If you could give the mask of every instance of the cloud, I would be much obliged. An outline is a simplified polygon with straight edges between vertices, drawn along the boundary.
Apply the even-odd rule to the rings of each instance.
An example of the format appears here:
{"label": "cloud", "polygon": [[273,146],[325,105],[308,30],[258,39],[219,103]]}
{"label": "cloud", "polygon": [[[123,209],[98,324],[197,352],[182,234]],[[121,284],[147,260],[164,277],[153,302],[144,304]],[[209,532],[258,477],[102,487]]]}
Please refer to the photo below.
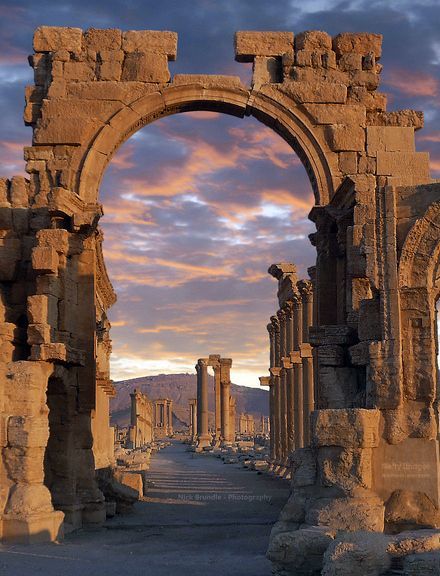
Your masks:
{"label": "cloud", "polygon": [[439,79],[433,75],[420,71],[413,71],[402,68],[393,68],[386,71],[384,78],[384,84],[396,89],[406,96],[415,97],[420,97],[433,98],[437,96],[439,92]]}

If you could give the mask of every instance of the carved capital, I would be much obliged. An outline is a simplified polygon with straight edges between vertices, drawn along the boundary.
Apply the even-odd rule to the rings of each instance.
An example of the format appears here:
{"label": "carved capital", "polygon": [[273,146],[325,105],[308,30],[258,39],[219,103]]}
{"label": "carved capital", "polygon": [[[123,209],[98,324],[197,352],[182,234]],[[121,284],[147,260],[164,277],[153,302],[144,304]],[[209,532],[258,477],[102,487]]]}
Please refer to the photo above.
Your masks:
{"label": "carved capital", "polygon": [[270,319],[274,330],[275,332],[279,332],[280,327],[279,324],[279,320],[277,316],[273,315]]}
{"label": "carved capital", "polygon": [[311,301],[313,298],[313,284],[311,280],[301,279],[297,284],[298,289],[304,301],[307,302]]}

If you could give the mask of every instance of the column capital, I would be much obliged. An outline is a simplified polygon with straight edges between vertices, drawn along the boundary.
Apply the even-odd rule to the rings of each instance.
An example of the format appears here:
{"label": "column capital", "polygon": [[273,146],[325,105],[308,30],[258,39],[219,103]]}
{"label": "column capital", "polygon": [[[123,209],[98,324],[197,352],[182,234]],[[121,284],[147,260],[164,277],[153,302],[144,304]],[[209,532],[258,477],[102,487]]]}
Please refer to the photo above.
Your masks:
{"label": "column capital", "polygon": [[282,357],[281,360],[283,369],[288,369],[292,368],[292,365],[290,357]]}
{"label": "column capital", "polygon": [[279,309],[276,313],[279,320],[281,322],[285,319],[286,315],[286,314],[285,310],[281,309]]}
{"label": "column capital", "polygon": [[279,320],[277,316],[275,315],[274,315],[270,317],[270,320],[273,327],[274,332],[279,331]]}
{"label": "column capital", "polygon": [[302,362],[301,354],[299,350],[295,350],[297,351],[292,351],[290,354],[290,360],[292,364],[301,364]]}
{"label": "column capital", "polygon": [[281,372],[281,367],[271,367],[270,370],[271,375],[274,377],[279,377]]}
{"label": "column capital", "polygon": [[292,294],[292,301],[293,305],[296,310],[302,306],[302,299],[301,295],[299,291],[296,291],[296,292]]}
{"label": "column capital", "polygon": [[271,386],[271,376],[259,376],[260,386]]}
{"label": "column capital", "polygon": [[300,293],[302,297],[305,302],[312,300],[313,296],[313,289],[314,289],[312,280],[307,279],[302,279],[298,281],[297,286]]}
{"label": "column capital", "polygon": [[199,365],[199,367],[208,367],[209,360],[206,358],[199,358],[197,361],[197,365]]}
{"label": "column capital", "polygon": [[284,303],[283,308],[282,308],[285,314],[288,318],[292,318],[293,317],[294,309],[294,305],[293,301],[289,300]]}
{"label": "column capital", "polygon": [[308,343],[303,343],[301,344],[300,345],[300,354],[302,358],[312,358],[313,356],[313,350],[312,346]]}
{"label": "column capital", "polygon": [[227,366],[231,367],[232,365],[232,359],[230,358],[220,358],[220,364],[223,368],[223,366],[227,367]]}

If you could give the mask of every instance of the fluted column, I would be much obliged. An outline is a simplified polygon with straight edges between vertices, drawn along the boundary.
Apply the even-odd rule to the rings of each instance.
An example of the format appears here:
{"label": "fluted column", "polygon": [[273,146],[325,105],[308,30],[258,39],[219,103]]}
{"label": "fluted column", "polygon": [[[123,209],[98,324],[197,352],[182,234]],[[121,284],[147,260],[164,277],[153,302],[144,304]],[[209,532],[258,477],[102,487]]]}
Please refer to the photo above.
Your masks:
{"label": "fluted column", "polygon": [[214,444],[219,447],[221,440],[221,414],[222,410],[221,399],[221,371],[220,364],[213,364],[214,375],[215,395],[215,427]]}
{"label": "fluted column", "polygon": [[[220,360],[220,395],[221,415],[220,419],[221,435],[221,442],[228,445],[231,441],[230,403],[230,370],[232,363],[232,359],[222,358]],[[231,432],[235,435],[235,429]]]}
{"label": "fluted column", "polygon": [[173,435],[173,425],[172,412],[173,401],[169,399],[167,402],[168,406],[168,433],[169,435]]}
{"label": "fluted column", "polygon": [[198,433],[198,448],[202,448],[209,445],[211,440],[208,428],[208,382],[207,363],[205,359],[199,359],[196,367],[198,379],[197,380],[198,395],[197,402],[198,411],[197,415]]}
{"label": "fluted column", "polygon": [[281,405],[280,382],[280,373],[281,369],[278,367],[274,367],[270,369],[272,377],[271,378],[272,385],[271,386],[274,390],[274,418],[273,416],[274,430],[274,464],[280,465],[282,457],[281,452]]}
{"label": "fluted column", "polygon": [[309,329],[313,322],[313,285],[311,280],[301,280],[298,284],[302,300],[303,320],[303,341],[301,349],[303,372],[304,404],[304,442],[307,447],[310,443],[310,419],[311,413],[314,409],[315,402],[314,381],[314,372],[312,348],[309,342]]}
{"label": "fluted column", "polygon": [[289,301],[285,303],[284,309],[286,320],[286,357],[283,364],[286,374],[287,415],[287,452],[289,456],[295,447],[294,428],[294,409],[295,405],[294,388],[294,379],[293,366],[291,363],[290,355],[293,349],[293,335],[294,331],[293,320],[293,303]]}
{"label": "fluted column", "polygon": [[[272,464],[275,460],[275,422],[274,424],[275,416],[275,387],[272,377],[268,377],[266,381],[269,388],[269,412],[270,428],[269,432],[270,444],[270,458]],[[269,334],[270,350],[270,368],[275,367],[275,327],[272,323],[268,323],[267,328]],[[262,382],[261,377],[259,382]]]}
{"label": "fluted column", "polygon": [[269,420],[272,424],[271,426],[268,426],[267,418],[262,415],[261,418],[261,432],[263,435],[269,433],[270,434],[269,439],[270,445],[269,452],[271,462],[273,459],[273,438],[272,431],[274,402],[272,381],[271,377],[265,376],[259,377],[260,385],[261,386],[269,387]]}
{"label": "fluted column", "polygon": [[197,400],[195,399],[191,399],[190,402],[190,434],[192,442],[195,442],[197,438]]}
{"label": "fluted column", "polygon": [[294,373],[294,385],[295,417],[294,421],[295,435],[295,448],[300,448],[304,447],[304,423],[303,414],[304,404],[303,381],[301,352],[300,351],[303,339],[302,299],[299,293],[293,295],[294,327],[294,333],[293,344],[294,350],[291,357]]}
{"label": "fluted column", "polygon": [[287,405],[287,371],[285,367],[284,361],[287,351],[286,343],[287,327],[286,315],[284,310],[279,310],[277,313],[280,325],[280,366],[281,370],[280,375],[280,390],[281,400],[280,404],[281,408],[280,422],[281,430],[281,463],[283,466],[287,465],[288,451]]}
{"label": "fluted column", "polygon": [[281,459],[281,430],[280,426],[281,418],[281,395],[279,381],[281,359],[280,354],[280,326],[278,317],[274,315],[270,318],[273,329],[273,364],[270,369],[270,372],[272,376],[272,384],[274,400],[273,425],[274,458],[274,464],[280,465]]}

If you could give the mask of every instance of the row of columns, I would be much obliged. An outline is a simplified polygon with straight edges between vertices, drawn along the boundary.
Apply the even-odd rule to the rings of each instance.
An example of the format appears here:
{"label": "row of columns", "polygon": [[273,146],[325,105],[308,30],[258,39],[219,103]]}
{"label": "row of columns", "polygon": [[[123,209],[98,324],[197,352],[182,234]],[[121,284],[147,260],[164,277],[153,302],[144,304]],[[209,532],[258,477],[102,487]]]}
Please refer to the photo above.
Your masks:
{"label": "row of columns", "polygon": [[310,442],[310,416],[314,408],[314,372],[312,348],[309,342],[309,328],[313,323],[313,284],[311,280],[297,280],[295,266],[289,262],[270,266],[269,273],[279,280],[278,296],[280,308],[267,325],[270,341],[270,376],[260,378],[261,385],[270,387],[269,401],[270,407],[270,453],[272,464],[283,469],[287,468],[289,456],[295,449],[308,446]]}
{"label": "row of columns", "polygon": [[[228,358],[222,358],[218,355],[210,355],[209,357],[199,359],[195,367],[197,375],[197,399],[190,402],[190,422],[192,439],[196,441],[197,447],[201,449],[212,444],[216,446],[233,442],[235,435],[235,417],[231,418],[231,414],[234,403],[230,393],[230,371],[232,364],[232,360]],[[212,367],[214,371],[215,397],[215,428],[213,436],[209,431],[208,386],[208,367]]]}

